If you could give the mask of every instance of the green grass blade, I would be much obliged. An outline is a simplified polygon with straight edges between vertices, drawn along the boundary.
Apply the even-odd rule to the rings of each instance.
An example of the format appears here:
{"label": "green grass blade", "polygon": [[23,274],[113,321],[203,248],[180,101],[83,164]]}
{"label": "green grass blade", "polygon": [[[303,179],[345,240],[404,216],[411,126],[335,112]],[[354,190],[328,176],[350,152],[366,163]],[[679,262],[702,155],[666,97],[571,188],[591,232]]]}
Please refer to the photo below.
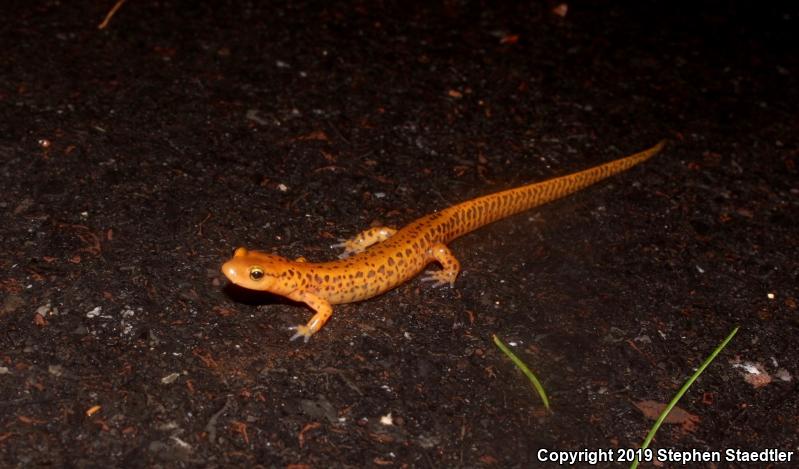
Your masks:
{"label": "green grass blade", "polygon": [[[726,346],[738,331],[739,327],[735,327],[729,335],[724,340],[711,354],[685,383],[664,409],[647,435],[641,447],[641,450],[647,449],[662,423],[671,411],[694,382],[705,369]],[[639,462],[636,458],[629,469],[636,469]]]}
{"label": "green grass blade", "polygon": [[530,369],[526,366],[527,365],[513,353],[496,335],[491,335],[495,344],[528,378],[539,395],[545,407],[548,411],[550,410],[549,401],[545,391],[540,382]]}

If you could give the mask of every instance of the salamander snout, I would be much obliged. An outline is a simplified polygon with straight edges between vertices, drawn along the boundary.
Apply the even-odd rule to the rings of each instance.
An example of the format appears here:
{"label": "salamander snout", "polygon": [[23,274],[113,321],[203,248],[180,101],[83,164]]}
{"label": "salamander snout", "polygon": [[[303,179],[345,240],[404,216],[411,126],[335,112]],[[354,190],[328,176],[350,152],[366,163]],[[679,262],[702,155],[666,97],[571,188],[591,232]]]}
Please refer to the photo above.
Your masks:
{"label": "salamander snout", "polygon": [[282,268],[288,261],[276,255],[253,251],[241,247],[236,249],[232,257],[222,265],[221,271],[230,282],[249,289],[267,291],[271,289],[283,269]]}

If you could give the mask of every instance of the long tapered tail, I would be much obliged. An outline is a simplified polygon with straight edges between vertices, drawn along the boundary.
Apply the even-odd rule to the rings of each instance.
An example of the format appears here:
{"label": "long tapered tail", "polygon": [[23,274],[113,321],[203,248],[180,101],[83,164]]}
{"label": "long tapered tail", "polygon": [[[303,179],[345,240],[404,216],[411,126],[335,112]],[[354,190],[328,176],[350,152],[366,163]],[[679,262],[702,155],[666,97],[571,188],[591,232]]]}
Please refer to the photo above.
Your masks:
{"label": "long tapered tail", "polygon": [[626,170],[648,159],[661,151],[665,143],[665,139],[647,150],[578,172],[477,198],[446,209],[448,215],[459,221],[452,224],[454,230],[450,231],[450,240],[487,224],[566,196],[618,173]]}

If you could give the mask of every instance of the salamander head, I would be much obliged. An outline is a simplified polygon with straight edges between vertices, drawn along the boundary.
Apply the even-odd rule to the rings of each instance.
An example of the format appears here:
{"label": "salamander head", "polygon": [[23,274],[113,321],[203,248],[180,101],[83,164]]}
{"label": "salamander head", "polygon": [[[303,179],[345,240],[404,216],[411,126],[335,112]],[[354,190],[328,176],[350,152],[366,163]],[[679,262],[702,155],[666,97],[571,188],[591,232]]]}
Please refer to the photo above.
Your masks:
{"label": "salamander head", "polygon": [[268,291],[279,294],[283,293],[279,291],[281,283],[277,279],[291,266],[291,261],[276,255],[254,251],[249,251],[242,247],[238,247],[231,258],[223,264],[221,271],[229,281],[239,286],[253,290]]}

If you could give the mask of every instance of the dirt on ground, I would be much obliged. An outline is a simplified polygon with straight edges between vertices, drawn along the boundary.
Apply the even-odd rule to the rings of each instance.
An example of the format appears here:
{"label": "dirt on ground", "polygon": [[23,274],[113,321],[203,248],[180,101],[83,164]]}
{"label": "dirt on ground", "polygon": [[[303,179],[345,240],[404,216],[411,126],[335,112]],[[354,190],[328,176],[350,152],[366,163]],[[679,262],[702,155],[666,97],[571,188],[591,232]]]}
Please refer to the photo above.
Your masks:
{"label": "dirt on ground", "polygon": [[[509,2],[505,7],[488,2],[118,2],[77,2],[3,1],[0,42],[0,467],[560,467],[552,458],[574,458],[567,467],[628,467],[661,409],[731,330],[739,332],[684,396],[651,443],[655,456],[641,467],[683,467],[677,457],[721,457],[689,467],[790,467],[799,458],[797,368],[799,220],[798,8],[790,3],[698,2],[689,9],[668,1]],[[237,246],[316,261],[336,258],[332,244],[373,225],[400,227],[416,218],[473,197],[591,167],[648,148],[665,137],[664,152],[638,167],[561,200],[488,226],[450,243],[463,268],[454,288],[433,289],[416,278],[373,300],[336,306],[333,318],[307,343],[289,342],[290,326],[307,321],[313,312],[303,304],[230,286],[219,268]],[[496,334],[538,375],[552,403],[548,412],[527,379],[493,343]],[[749,463],[753,451],[769,461]]]}

